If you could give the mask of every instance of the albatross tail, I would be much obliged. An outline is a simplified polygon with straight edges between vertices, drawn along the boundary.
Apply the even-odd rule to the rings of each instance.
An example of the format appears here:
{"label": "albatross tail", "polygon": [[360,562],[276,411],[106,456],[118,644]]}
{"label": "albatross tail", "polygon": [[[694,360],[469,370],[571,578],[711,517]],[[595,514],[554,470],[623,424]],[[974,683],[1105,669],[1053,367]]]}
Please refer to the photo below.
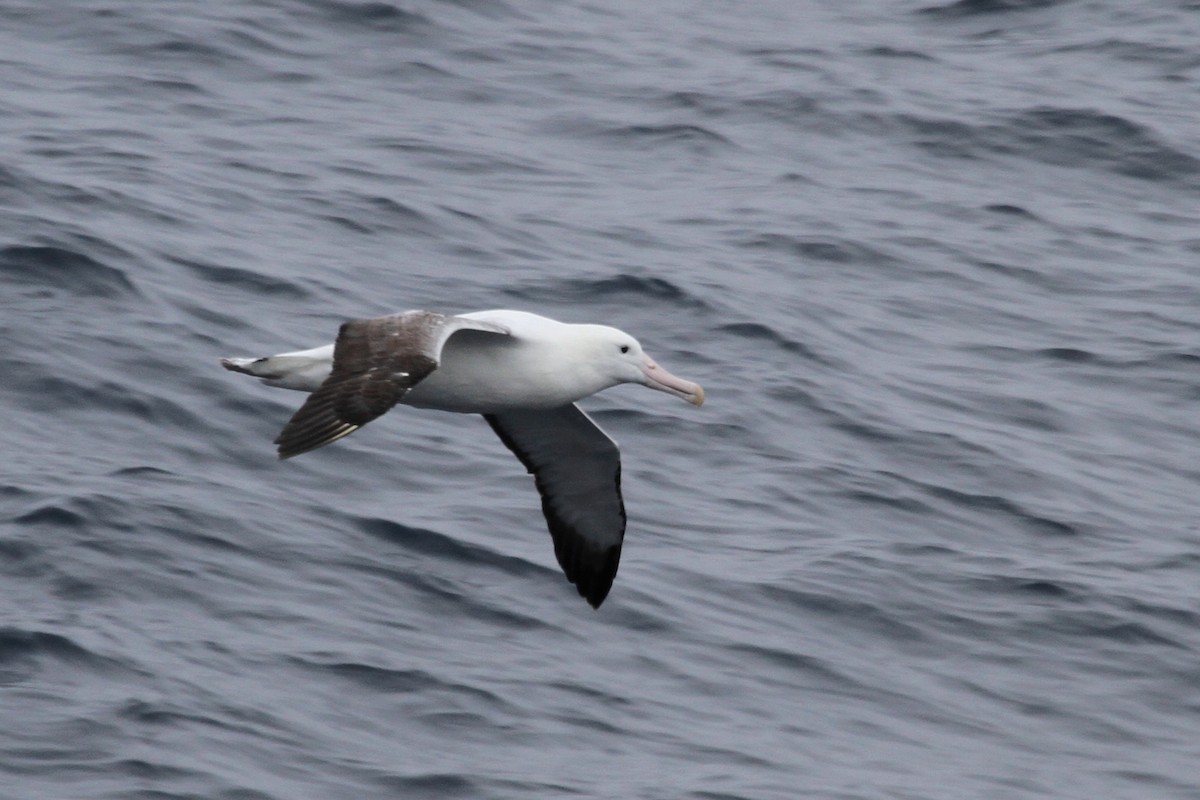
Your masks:
{"label": "albatross tail", "polygon": [[332,368],[333,346],[328,345],[312,349],[257,358],[230,357],[220,359],[221,365],[229,370],[260,378],[267,385],[310,392],[315,391],[329,375]]}

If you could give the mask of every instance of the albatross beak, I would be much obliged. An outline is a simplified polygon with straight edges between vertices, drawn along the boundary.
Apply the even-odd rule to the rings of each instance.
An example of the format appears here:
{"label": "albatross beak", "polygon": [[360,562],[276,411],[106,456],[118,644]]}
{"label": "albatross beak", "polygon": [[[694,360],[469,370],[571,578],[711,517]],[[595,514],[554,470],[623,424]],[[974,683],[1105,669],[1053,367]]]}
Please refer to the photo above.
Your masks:
{"label": "albatross beak", "polygon": [[642,370],[644,377],[644,384],[654,389],[666,392],[681,398],[697,406],[701,406],[705,398],[704,391],[700,385],[680,378],[673,375],[658,365],[646,355],[642,365]]}

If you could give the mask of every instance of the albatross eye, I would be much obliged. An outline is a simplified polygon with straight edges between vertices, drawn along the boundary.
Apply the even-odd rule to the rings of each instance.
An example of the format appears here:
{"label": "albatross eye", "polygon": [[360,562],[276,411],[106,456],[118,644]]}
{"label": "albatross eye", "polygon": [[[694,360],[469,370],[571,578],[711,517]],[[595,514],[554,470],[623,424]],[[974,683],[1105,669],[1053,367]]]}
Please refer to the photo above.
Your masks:
{"label": "albatross eye", "polygon": [[627,345],[621,345],[620,347],[620,351],[622,354],[626,354],[630,351],[630,347]]}

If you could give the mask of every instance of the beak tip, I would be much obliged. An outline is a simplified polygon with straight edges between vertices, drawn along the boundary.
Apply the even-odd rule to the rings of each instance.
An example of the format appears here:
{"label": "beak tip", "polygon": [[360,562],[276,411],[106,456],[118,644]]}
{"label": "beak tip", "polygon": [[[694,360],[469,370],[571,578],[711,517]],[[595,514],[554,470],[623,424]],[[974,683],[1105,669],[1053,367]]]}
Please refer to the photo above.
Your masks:
{"label": "beak tip", "polygon": [[703,388],[697,384],[696,387],[695,392],[690,402],[699,408],[705,402],[705,394]]}

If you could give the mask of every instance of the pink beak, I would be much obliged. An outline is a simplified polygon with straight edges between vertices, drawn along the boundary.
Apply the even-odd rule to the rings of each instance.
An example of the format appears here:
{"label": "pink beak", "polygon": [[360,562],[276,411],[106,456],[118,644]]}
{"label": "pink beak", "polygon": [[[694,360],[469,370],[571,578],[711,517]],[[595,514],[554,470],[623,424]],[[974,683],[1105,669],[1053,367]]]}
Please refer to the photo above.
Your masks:
{"label": "pink beak", "polygon": [[649,356],[645,356],[642,366],[643,374],[645,378],[644,383],[651,388],[666,392],[681,398],[697,406],[701,405],[705,398],[704,392],[701,386],[673,375],[658,365]]}

